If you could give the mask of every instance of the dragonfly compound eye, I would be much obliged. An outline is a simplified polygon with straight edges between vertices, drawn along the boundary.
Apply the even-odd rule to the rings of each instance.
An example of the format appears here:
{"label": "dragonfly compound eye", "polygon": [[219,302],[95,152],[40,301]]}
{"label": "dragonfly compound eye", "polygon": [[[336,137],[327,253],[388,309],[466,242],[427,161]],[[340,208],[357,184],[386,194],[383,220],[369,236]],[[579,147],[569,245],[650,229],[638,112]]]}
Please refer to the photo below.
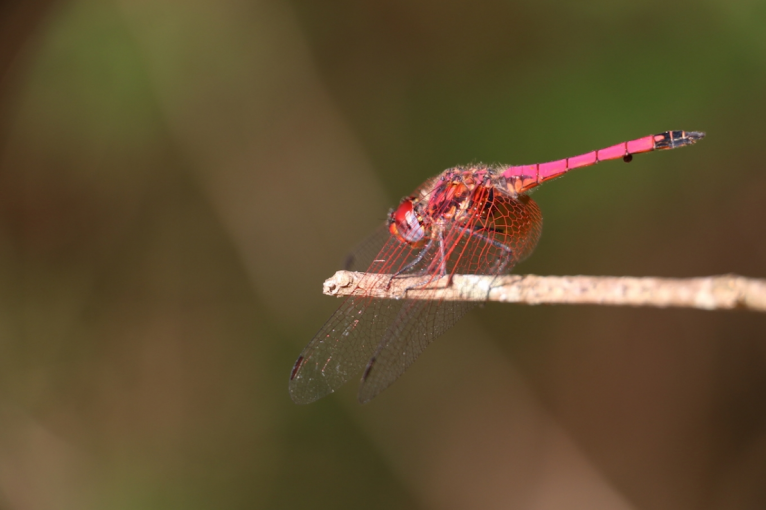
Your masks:
{"label": "dragonfly compound eye", "polygon": [[425,236],[425,231],[417,215],[414,210],[412,200],[408,198],[402,201],[398,208],[391,213],[389,219],[389,231],[401,241],[411,244],[416,244],[423,240]]}

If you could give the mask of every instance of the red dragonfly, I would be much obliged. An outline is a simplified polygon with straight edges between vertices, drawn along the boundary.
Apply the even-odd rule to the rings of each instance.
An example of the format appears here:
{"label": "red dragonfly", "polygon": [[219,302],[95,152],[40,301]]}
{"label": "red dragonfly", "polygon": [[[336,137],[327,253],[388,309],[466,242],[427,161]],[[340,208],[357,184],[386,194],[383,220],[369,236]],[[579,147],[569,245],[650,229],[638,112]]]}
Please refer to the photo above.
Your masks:
{"label": "red dragonfly", "polygon": [[[347,269],[366,269],[367,273],[378,274],[381,286],[403,276],[429,276],[426,282],[457,274],[501,275],[533,252],[541,233],[542,217],[538,206],[526,193],[544,182],[561,176],[572,169],[620,158],[629,163],[634,154],[676,148],[693,144],[705,136],[702,132],[669,131],[625,142],[581,155],[547,163],[518,166],[486,166],[481,164],[451,168],[428,180],[390,212],[385,226],[357,250]],[[444,332],[472,307],[473,303],[434,300],[378,299],[365,295],[354,295],[347,298],[304,349],[292,369],[289,385],[290,396],[298,404],[310,403],[334,391],[355,374],[363,372],[358,395],[359,402],[366,403],[395,381],[433,340]],[[428,282],[418,290],[428,292]]]}

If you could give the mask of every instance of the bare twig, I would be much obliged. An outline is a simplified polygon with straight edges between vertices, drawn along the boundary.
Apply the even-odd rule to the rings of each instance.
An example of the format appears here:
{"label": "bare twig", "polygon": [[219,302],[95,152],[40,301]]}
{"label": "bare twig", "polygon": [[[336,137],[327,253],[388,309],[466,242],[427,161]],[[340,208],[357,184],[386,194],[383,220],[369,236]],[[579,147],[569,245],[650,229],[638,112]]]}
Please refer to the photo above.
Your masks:
{"label": "bare twig", "polygon": [[324,294],[339,296],[362,295],[376,298],[449,300],[458,301],[492,301],[528,304],[586,304],[627,306],[688,307],[708,310],[731,309],[766,311],[766,280],[754,279],[733,275],[725,275],[682,279],[647,277],[560,276],[506,275],[496,277],[477,275],[458,275],[431,280],[427,277],[391,277],[386,275],[339,271],[324,283]]}

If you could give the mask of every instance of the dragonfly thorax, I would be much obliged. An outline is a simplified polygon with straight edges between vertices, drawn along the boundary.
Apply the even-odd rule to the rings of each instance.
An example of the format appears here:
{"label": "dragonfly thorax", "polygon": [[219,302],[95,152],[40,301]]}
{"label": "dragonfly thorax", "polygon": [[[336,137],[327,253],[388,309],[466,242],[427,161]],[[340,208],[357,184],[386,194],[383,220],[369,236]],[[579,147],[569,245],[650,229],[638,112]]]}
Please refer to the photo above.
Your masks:
{"label": "dragonfly thorax", "polygon": [[422,187],[413,195],[402,200],[399,206],[390,212],[388,220],[389,231],[399,240],[415,247],[421,246],[432,236],[434,229],[444,228],[447,223],[466,225],[474,223],[481,218],[485,218],[493,203],[494,187],[492,180],[492,175],[487,167],[471,168],[458,167],[446,171]]}
{"label": "dragonfly thorax", "polygon": [[459,167],[445,171],[440,179],[430,192],[424,215],[433,224],[448,222],[466,226],[475,223],[482,218],[486,218],[487,213],[491,210],[494,199],[495,189],[494,176],[486,166],[463,168]]}

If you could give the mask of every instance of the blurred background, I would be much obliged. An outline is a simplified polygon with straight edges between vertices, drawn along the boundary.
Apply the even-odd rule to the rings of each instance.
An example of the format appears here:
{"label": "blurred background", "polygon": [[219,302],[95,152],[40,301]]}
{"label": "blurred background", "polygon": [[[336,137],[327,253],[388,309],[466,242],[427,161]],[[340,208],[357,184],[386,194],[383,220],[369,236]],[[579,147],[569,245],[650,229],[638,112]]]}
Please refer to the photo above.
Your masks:
{"label": "blurred background", "polygon": [[583,169],[534,192],[544,214],[543,237],[534,255],[515,270],[522,273],[689,277],[728,273],[766,278],[766,125],[766,3],[748,0],[567,2],[559,0],[481,1],[135,0],[9,0],[0,4],[0,509],[312,508],[421,509],[760,509],[766,507],[766,318],[755,313],[589,307],[488,305],[471,313],[435,343],[401,379],[367,406],[356,404],[356,381],[317,403],[297,407],[287,395],[288,374],[301,349],[340,303],[320,291],[351,248],[384,221],[387,209],[429,177],[448,167],[476,161],[522,164],[554,160],[670,129],[706,130],[708,137],[696,146]]}

